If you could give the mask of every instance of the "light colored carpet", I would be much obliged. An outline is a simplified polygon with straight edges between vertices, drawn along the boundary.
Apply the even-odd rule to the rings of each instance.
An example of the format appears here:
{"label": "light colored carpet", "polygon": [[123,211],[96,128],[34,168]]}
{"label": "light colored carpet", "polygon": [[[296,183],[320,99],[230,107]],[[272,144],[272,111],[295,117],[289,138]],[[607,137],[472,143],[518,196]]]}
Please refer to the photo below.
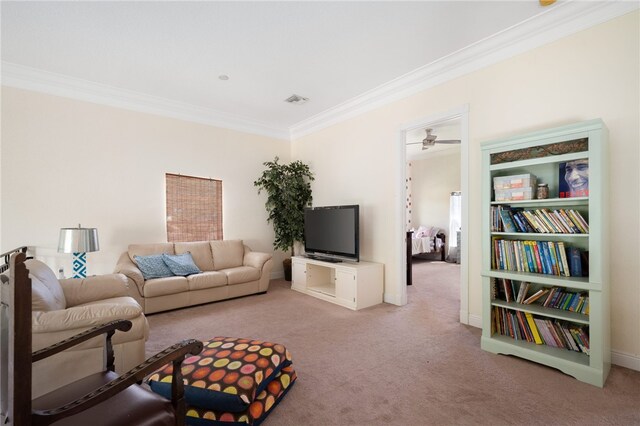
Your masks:
{"label": "light colored carpet", "polygon": [[613,366],[604,390],[585,384],[556,370],[514,357],[487,353],[480,349],[480,329],[459,324],[459,265],[418,260],[414,266],[414,285],[408,287],[409,303],[402,307],[384,304],[356,312],[290,290],[290,283],[280,280],[272,281],[267,294],[216,303],[148,316],[151,330],[146,352],[150,355],[184,338],[206,339],[219,335],[260,339],[284,344],[292,353],[298,377],[296,384],[268,418],[264,425],[635,425],[640,425],[640,372]]}

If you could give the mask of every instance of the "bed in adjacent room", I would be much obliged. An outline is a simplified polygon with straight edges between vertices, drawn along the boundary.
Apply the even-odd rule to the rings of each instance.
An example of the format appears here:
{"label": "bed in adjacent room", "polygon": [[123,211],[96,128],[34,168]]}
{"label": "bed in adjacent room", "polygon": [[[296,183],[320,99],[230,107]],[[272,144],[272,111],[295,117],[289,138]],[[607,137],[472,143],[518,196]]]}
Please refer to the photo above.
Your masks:
{"label": "bed in adjacent room", "polygon": [[445,261],[445,242],[446,238],[444,233],[440,228],[429,226],[421,226],[414,230],[411,237],[411,255],[414,256],[424,254],[439,254],[440,260]]}

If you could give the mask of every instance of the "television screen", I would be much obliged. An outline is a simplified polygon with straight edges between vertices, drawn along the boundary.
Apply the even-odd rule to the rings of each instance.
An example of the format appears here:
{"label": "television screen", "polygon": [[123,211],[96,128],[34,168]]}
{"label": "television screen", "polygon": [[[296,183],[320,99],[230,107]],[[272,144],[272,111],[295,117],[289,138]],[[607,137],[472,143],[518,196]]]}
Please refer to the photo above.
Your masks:
{"label": "television screen", "polygon": [[359,261],[359,205],[349,205],[347,206],[336,206],[320,207],[305,209],[304,222],[305,244],[305,253],[313,255],[319,255],[319,257],[338,258]]}

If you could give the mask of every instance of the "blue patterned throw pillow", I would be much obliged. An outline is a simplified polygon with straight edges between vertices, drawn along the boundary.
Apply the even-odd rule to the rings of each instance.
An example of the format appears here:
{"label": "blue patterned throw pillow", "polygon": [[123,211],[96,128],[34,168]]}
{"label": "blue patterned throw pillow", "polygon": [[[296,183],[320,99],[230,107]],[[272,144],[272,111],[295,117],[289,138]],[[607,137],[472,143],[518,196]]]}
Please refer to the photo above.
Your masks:
{"label": "blue patterned throw pillow", "polygon": [[164,262],[162,253],[157,255],[139,256],[135,255],[134,260],[142,273],[145,280],[156,278],[161,278],[170,277],[174,275],[167,265]]}
{"label": "blue patterned throw pillow", "polygon": [[173,274],[177,276],[185,276],[202,272],[195,264],[192,257],[191,252],[187,252],[182,254],[174,255],[163,254],[162,256],[164,261]]}

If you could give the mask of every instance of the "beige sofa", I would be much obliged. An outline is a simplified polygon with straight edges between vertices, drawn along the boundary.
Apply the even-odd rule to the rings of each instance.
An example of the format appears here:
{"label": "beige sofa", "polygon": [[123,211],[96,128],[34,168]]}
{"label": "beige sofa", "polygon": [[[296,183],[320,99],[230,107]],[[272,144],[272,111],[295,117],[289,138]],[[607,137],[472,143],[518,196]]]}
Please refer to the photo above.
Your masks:
{"label": "beige sofa", "polygon": [[[121,255],[114,272],[123,274],[128,278],[130,295],[138,301],[146,314],[195,305],[258,293],[265,293],[268,289],[272,264],[272,255],[253,251],[240,240],[218,240],[214,241],[148,244],[131,244],[127,251]],[[142,273],[135,263],[134,256],[145,256],[159,254],[182,254],[190,251],[196,266],[203,272],[186,276],[173,276],[145,280]]]}
{"label": "beige sofa", "polygon": [[[33,351],[39,350],[61,341],[95,326],[119,319],[126,319],[132,321],[132,329],[127,332],[116,332],[112,339],[115,358],[115,368],[118,373],[125,373],[145,360],[145,343],[148,337],[148,324],[141,307],[134,299],[128,296],[127,281],[125,276],[116,274],[94,276],[83,279],[64,279],[58,280],[52,270],[43,262],[32,259],[25,262],[32,282],[32,337]],[[96,337],[77,346],[37,362],[33,364],[33,397],[35,398],[88,375],[103,370],[104,364],[104,337]]]}

